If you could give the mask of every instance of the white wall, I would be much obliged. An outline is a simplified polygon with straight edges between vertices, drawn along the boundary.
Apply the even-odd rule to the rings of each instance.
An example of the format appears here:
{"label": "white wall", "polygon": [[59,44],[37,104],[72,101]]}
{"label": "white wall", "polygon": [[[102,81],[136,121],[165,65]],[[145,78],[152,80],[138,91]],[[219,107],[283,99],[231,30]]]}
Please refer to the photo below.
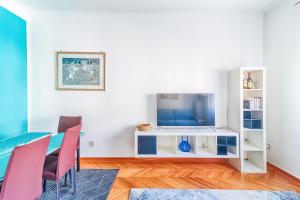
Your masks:
{"label": "white wall", "polygon": [[296,176],[300,178],[300,161],[299,157],[300,147],[300,120],[299,116],[300,112],[300,84],[299,80],[300,70],[300,6],[294,7],[295,0],[287,0],[270,11],[265,15],[264,30],[264,65],[267,66],[268,83],[267,102],[267,139],[269,144],[271,144],[271,149],[268,153],[268,160],[272,163]]}
{"label": "white wall", "polygon": [[[216,96],[216,120],[217,126],[226,126],[227,122],[227,70],[245,65],[256,66],[262,66],[263,23],[262,14],[258,13],[218,12],[186,13],[107,13],[64,11],[33,12],[29,24],[28,37],[29,65],[28,69],[29,107],[29,127],[31,131],[56,131],[59,115],[83,115],[84,129],[86,135],[82,140],[82,152],[84,156],[134,156],[133,132],[137,123],[143,121],[155,121],[156,113],[156,93],[171,92],[188,92],[192,93],[203,92],[214,92]],[[106,92],[62,91],[55,90],[55,59],[55,52],[60,50],[69,51],[105,51],[107,55],[106,69],[107,87]],[[95,140],[96,148],[88,148],[89,140]]]}

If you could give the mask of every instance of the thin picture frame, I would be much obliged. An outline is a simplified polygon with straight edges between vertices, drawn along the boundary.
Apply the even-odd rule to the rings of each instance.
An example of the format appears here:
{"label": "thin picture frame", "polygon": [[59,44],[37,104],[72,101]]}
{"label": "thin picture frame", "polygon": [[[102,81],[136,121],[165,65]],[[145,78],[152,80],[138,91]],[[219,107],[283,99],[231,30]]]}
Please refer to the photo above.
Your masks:
{"label": "thin picture frame", "polygon": [[[82,52],[60,51],[56,51],[56,90],[79,90],[83,91],[86,90],[105,91],[106,87],[106,52]],[[84,72],[84,75],[80,74],[78,71]]]}

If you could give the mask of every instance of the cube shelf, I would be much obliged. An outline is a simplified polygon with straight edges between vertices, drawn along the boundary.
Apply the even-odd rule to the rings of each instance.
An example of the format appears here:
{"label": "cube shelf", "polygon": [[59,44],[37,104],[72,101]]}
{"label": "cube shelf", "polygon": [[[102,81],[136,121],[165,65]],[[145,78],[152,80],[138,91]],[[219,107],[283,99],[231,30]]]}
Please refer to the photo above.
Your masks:
{"label": "cube shelf", "polygon": [[[265,173],[267,169],[266,160],[266,129],[265,125],[266,119],[266,101],[265,103],[266,91],[265,68],[261,67],[242,67],[235,70],[229,71],[228,80],[228,127],[233,130],[240,132],[240,158],[229,162],[242,172],[249,173]],[[254,87],[249,89],[244,87],[243,82],[245,78],[248,79],[248,72],[250,74]]]}
{"label": "cube shelf", "polygon": [[[151,131],[149,134],[145,134],[144,132],[136,131],[136,144],[139,144],[138,149],[136,149],[136,156],[141,157],[184,157],[207,158],[239,158],[239,140],[238,133],[230,131],[225,129],[214,131],[210,129],[203,131],[204,129],[197,131],[197,129],[183,129],[182,132],[178,131],[179,132],[166,129],[166,130],[156,129]],[[139,145],[141,144],[140,140],[146,140],[142,137],[149,137],[150,133],[150,137],[155,137],[156,143],[152,142],[151,145],[142,143],[150,148],[150,149],[154,149],[153,152],[157,151],[157,153],[145,154],[139,149],[144,149]],[[183,137],[184,135],[184,140],[188,140],[188,141],[191,146],[191,150],[188,152],[182,152],[179,147]]]}

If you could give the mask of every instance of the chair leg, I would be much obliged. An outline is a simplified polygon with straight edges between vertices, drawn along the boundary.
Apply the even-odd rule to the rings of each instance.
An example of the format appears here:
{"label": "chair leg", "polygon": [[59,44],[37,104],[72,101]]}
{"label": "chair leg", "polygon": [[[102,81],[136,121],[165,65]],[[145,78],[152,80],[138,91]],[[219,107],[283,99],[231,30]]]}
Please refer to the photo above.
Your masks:
{"label": "chair leg", "polygon": [[66,188],[67,184],[67,181],[68,173],[66,173],[64,179],[64,185]]}
{"label": "chair leg", "polygon": [[76,171],[74,166],[73,171],[73,181],[72,179],[73,187],[73,192],[75,196],[76,193]]}
{"label": "chair leg", "polygon": [[56,180],[56,199],[59,200],[60,192],[60,180],[58,180],[60,179]]}
{"label": "chair leg", "polygon": [[80,148],[78,148],[77,151],[77,171],[80,171]]}
{"label": "chair leg", "polygon": [[43,179],[43,192],[46,192],[46,179]]}
{"label": "chair leg", "polygon": [[72,188],[72,173],[71,168],[67,173],[69,174],[70,180],[70,185]]}

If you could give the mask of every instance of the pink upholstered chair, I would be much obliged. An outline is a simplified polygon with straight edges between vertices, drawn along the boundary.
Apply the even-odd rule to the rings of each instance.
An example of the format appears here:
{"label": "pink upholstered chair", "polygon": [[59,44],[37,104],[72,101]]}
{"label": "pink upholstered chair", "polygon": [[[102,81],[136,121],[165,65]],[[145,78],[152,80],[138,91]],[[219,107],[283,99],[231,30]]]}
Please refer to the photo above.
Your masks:
{"label": "pink upholstered chair", "polygon": [[[66,130],[70,128],[81,124],[82,122],[82,117],[80,116],[60,116],[59,120],[58,131],[59,132],[66,132]],[[77,171],[81,170],[80,169],[80,139],[78,140],[77,149]],[[57,155],[58,155],[58,152],[54,153]]]}
{"label": "pink upholstered chair", "polygon": [[82,117],[80,116],[60,116],[59,120],[58,131],[59,132],[64,132],[68,129],[81,124],[82,120]]}
{"label": "pink upholstered chair", "polygon": [[77,145],[78,140],[80,136],[80,131],[82,126],[80,123],[80,125],[70,128],[66,130],[60,150],[58,156],[49,156],[47,157],[45,162],[43,174],[44,184],[44,190],[46,186],[46,180],[51,180],[56,181],[57,197],[57,199],[59,199],[60,191],[60,178],[64,176],[67,172],[73,169],[73,177],[72,179],[74,195],[76,193],[75,170],[75,153]]}
{"label": "pink upholstered chair", "polygon": [[50,139],[50,136],[48,136],[43,138],[21,146],[16,147],[13,151],[10,157],[9,163],[6,171],[0,195],[0,200],[32,200],[36,199],[40,197],[42,193],[42,175],[44,162]]}

